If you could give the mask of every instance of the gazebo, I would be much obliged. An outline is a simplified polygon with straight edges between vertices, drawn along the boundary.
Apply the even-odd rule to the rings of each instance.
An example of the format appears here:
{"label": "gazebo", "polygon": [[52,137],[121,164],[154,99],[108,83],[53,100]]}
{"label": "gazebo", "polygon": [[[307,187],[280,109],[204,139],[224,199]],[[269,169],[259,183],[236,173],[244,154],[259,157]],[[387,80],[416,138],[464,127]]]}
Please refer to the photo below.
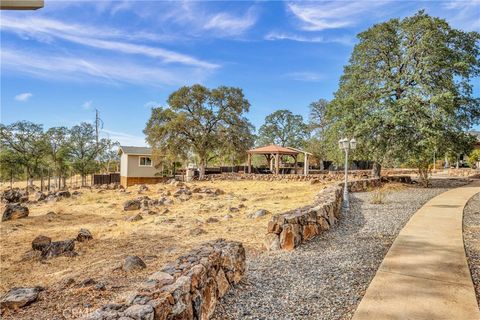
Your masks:
{"label": "gazebo", "polygon": [[274,174],[280,174],[280,157],[285,155],[290,156],[294,159],[294,167],[296,170],[297,162],[297,158],[300,153],[304,153],[304,174],[308,176],[308,168],[309,166],[308,161],[308,157],[313,154],[308,152],[294,148],[288,147],[284,147],[277,145],[273,144],[267,146],[251,149],[247,151],[248,159],[248,173],[251,173],[252,169],[252,165],[251,164],[253,155],[264,155],[267,161],[270,165],[272,170],[272,160],[274,160],[275,166]]}

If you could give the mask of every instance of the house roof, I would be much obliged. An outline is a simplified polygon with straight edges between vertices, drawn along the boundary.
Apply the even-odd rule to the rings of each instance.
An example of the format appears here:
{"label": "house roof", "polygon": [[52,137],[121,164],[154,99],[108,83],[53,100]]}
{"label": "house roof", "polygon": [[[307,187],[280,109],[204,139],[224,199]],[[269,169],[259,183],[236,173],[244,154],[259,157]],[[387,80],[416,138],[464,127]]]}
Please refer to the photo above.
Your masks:
{"label": "house roof", "polygon": [[119,154],[122,153],[136,155],[152,155],[152,149],[148,147],[144,147],[128,146],[120,146],[119,149]]}
{"label": "house roof", "polygon": [[247,152],[253,154],[275,154],[296,155],[300,153],[300,152],[294,149],[280,146],[278,145],[273,144],[266,146],[248,150]]}

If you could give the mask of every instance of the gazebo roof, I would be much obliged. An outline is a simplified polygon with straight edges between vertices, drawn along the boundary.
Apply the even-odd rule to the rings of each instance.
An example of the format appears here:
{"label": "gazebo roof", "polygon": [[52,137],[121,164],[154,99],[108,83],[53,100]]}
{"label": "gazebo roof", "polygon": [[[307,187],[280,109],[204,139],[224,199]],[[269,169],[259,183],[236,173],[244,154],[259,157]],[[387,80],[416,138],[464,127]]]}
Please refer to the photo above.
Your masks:
{"label": "gazebo roof", "polygon": [[247,152],[251,154],[277,154],[292,155],[296,155],[300,153],[301,152],[290,148],[280,146],[278,145],[272,144],[267,146],[266,146],[248,150]]}

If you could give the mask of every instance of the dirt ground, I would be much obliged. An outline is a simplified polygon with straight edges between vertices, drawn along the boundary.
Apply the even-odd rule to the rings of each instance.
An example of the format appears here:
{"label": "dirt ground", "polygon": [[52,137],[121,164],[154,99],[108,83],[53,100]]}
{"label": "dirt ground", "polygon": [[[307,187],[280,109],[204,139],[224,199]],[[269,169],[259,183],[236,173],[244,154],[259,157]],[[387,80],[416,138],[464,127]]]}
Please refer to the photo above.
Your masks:
{"label": "dirt ground", "polygon": [[[38,285],[47,288],[41,293],[39,301],[14,313],[2,315],[6,319],[75,319],[108,301],[120,301],[129,297],[141,279],[158,270],[167,262],[171,261],[197,244],[213,239],[222,238],[243,242],[249,255],[254,255],[262,251],[262,245],[267,223],[271,215],[307,204],[313,200],[315,194],[323,188],[322,184],[312,185],[308,182],[222,181],[209,182],[196,182],[187,185],[191,188],[197,187],[219,188],[226,193],[218,196],[194,195],[190,200],[183,202],[177,199],[170,205],[157,207],[157,213],[152,215],[143,214],[143,219],[135,222],[126,222],[126,218],[141,211],[123,211],[123,201],[145,195],[157,200],[165,190],[173,192],[179,187],[163,184],[149,186],[149,191],[138,194],[138,187],[130,187],[125,194],[115,190],[104,191],[81,189],[82,195],[52,203],[29,204],[30,214],[28,218],[1,223],[0,234],[2,245],[0,249],[1,271],[0,290],[2,294],[13,287],[32,286]],[[94,239],[84,243],[76,243],[76,251],[80,254],[75,257],[58,257],[43,261],[30,252],[32,240],[39,235],[51,237],[53,241],[75,238],[81,227],[91,231]],[[145,261],[147,269],[136,273],[126,273],[115,269],[127,255],[137,255]],[[247,216],[259,209],[265,209],[270,212],[264,217],[253,219]],[[192,230],[200,228],[207,233],[192,236]],[[234,213],[230,211],[231,206],[236,208],[244,206]],[[95,287],[94,282],[104,284],[105,288]],[[205,222],[210,218],[217,218],[218,222]],[[231,214],[230,220],[223,219],[226,214]],[[45,215],[52,210],[56,215]],[[81,282],[92,278],[89,284]],[[169,209],[167,213],[162,213],[165,207]]]}

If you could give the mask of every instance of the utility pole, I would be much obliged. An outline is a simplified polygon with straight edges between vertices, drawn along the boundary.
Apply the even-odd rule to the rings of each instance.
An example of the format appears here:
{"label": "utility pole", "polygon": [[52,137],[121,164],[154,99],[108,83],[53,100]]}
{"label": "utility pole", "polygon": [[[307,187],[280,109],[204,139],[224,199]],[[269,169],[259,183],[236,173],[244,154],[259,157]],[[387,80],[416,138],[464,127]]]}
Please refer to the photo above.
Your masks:
{"label": "utility pole", "polygon": [[100,121],[98,109],[95,109],[96,114],[95,118],[95,122],[96,140],[96,146],[98,150],[99,139]]}

